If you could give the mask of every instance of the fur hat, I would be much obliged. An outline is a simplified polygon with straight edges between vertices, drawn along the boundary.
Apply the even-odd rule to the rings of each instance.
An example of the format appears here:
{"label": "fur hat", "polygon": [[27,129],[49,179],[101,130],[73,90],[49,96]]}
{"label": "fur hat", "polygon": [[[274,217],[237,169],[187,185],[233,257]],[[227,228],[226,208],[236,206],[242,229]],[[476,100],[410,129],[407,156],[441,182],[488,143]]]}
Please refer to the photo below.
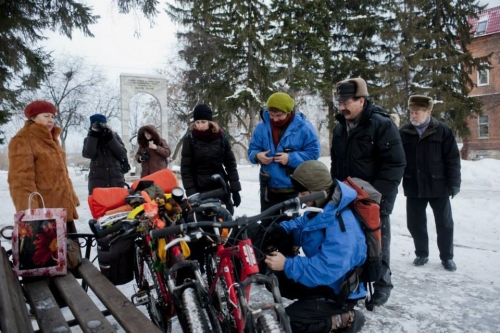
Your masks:
{"label": "fur hat", "polygon": [[366,81],[361,78],[353,78],[338,82],[336,88],[337,92],[337,96],[336,100],[339,101],[347,100],[347,99],[355,97],[365,97],[369,96]]}
{"label": "fur hat", "polygon": [[279,92],[272,94],[268,99],[266,105],[267,109],[271,108],[275,108],[280,110],[286,113],[291,113],[293,110],[295,105],[294,101],[291,97],[291,96],[286,93],[280,92]]}
{"label": "fur hat", "polygon": [[100,114],[95,114],[91,116],[90,117],[90,122],[91,126],[94,122],[106,123],[107,121],[106,117],[104,115]]}
{"label": "fur hat", "polygon": [[411,109],[413,108],[418,109],[424,109],[432,111],[434,102],[433,102],[432,98],[426,96],[420,95],[413,95],[409,97],[408,104],[408,108]]}
{"label": "fur hat", "polygon": [[212,121],[212,112],[211,108],[208,105],[204,104],[198,104],[194,109],[193,115],[194,121],[199,120],[205,120]]}
{"label": "fur hat", "polygon": [[55,105],[50,102],[43,100],[35,100],[27,105],[24,110],[24,112],[25,116],[29,119],[41,113],[51,113],[55,115],[56,113],[56,109]]}
{"label": "fur hat", "polygon": [[316,201],[316,206],[321,207],[326,203],[327,199],[330,195],[333,183],[331,175],[327,166],[323,162],[316,160],[311,160],[304,162],[298,166],[290,177],[294,189],[301,191],[307,190],[311,192],[326,191],[328,194],[327,198]]}

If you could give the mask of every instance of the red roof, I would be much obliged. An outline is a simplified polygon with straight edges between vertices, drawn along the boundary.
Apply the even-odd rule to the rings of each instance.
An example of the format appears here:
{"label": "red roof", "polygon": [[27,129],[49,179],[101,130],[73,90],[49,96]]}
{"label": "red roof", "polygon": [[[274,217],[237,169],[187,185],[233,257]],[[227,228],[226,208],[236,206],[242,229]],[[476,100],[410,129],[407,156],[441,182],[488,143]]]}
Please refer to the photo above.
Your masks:
{"label": "red roof", "polygon": [[472,26],[472,32],[474,37],[490,34],[496,33],[500,32],[500,6],[498,7],[490,8],[478,13],[478,18],[469,18],[469,22]]}

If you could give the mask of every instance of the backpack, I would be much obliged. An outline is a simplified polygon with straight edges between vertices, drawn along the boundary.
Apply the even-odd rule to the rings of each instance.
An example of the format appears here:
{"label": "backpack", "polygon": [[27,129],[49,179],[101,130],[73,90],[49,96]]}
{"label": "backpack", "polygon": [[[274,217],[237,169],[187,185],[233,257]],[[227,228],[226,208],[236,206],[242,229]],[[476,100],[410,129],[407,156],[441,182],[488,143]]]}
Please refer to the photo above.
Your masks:
{"label": "backpack", "polygon": [[[369,183],[361,179],[349,177],[343,182],[357,192],[357,197],[345,208],[351,210],[355,218],[359,222],[365,236],[367,248],[367,258],[364,264],[353,271],[344,283],[344,291],[341,291],[342,296],[347,297],[357,286],[357,282],[363,282],[370,295],[370,300],[366,299],[365,303],[367,310],[372,311],[374,307],[372,301],[373,291],[372,282],[378,281],[380,277],[382,265],[381,258],[381,232],[380,209],[380,203],[382,195]],[[341,231],[345,233],[345,226],[340,222]]]}

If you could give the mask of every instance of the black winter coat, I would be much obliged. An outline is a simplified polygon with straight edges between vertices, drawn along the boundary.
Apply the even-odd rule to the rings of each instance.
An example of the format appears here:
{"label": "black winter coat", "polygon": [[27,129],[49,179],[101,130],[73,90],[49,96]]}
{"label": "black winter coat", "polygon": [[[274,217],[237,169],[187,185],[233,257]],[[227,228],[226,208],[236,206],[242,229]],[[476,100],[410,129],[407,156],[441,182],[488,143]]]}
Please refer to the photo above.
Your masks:
{"label": "black winter coat", "polygon": [[91,159],[88,185],[89,195],[91,195],[94,188],[99,187],[123,187],[125,183],[124,175],[121,170],[121,165],[120,160],[123,158],[127,158],[127,151],[124,146],[123,142],[117,133],[113,131],[113,137],[109,142],[105,142],[102,138],[98,138],[90,136],[84,139],[84,142],[82,154],[83,157]]}
{"label": "black winter coat", "polygon": [[346,120],[342,114],[335,115],[339,123],[334,129],[331,148],[331,176],[342,181],[349,177],[358,177],[371,183],[384,196],[395,196],[406,165],[405,158],[400,136],[397,127],[386,113],[379,107],[373,104],[370,100],[366,100],[365,106],[361,114],[358,125],[348,134],[346,127]]}
{"label": "black winter coat", "polygon": [[419,135],[413,125],[409,124],[402,127],[400,131],[406,156],[407,165],[404,172],[403,183],[404,195],[408,197],[430,198],[450,196],[450,187],[460,187],[461,183],[461,163],[460,156],[456,141],[450,128],[432,117],[429,125],[421,137]]}
{"label": "black winter coat", "polygon": [[[203,192],[215,189],[220,188],[219,184],[211,179],[211,176],[219,173],[229,186],[231,192],[237,192],[241,191],[236,160],[229,141],[220,129],[218,134],[214,133],[214,136],[210,136],[210,139],[202,137],[198,138],[193,138],[193,131],[184,137],[181,154],[181,171],[182,181],[187,197],[198,192]],[[208,131],[212,131],[211,127]]]}

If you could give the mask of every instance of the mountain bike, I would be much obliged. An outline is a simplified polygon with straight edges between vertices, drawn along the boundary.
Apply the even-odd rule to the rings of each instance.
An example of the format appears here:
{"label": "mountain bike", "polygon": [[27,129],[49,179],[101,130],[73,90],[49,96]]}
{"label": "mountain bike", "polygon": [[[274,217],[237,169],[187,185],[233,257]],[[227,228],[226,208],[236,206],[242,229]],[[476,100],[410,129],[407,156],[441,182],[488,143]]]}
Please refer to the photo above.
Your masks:
{"label": "mountain bike", "polygon": [[[136,238],[134,245],[134,274],[138,290],[130,297],[135,306],[145,305],[153,323],[164,332],[172,332],[172,318],[177,316],[184,332],[221,332],[218,318],[210,300],[206,283],[202,277],[198,262],[187,260],[189,250],[182,244],[183,240],[174,236],[151,238],[148,232],[158,224],[164,223],[168,225],[175,221],[167,218],[164,211],[166,206],[164,202],[158,203],[144,199],[125,219],[117,222],[108,228],[96,231],[99,238],[111,234],[116,233],[110,242],[111,245],[120,238],[132,237]],[[184,190],[177,188],[172,191],[171,197],[176,197],[181,190],[183,196]],[[164,198],[169,198],[168,193]]]}
{"label": "mountain bike", "polygon": [[[247,237],[246,226],[261,220],[282,209],[288,213],[298,212],[303,203],[320,199],[326,197],[326,192],[318,192],[298,198],[294,198],[275,205],[260,214],[250,217],[244,216],[235,218],[235,220],[221,222],[209,221],[191,222],[150,231],[150,236],[154,239],[174,235],[185,234],[180,238],[187,242],[198,239],[205,233],[207,228],[214,228],[214,233],[209,235],[215,238],[215,250],[207,255],[206,267],[207,277],[210,287],[210,295],[221,320],[221,326],[224,332],[291,332],[290,324],[284,308],[279,290],[277,278],[274,274],[264,275],[260,274],[251,239]],[[256,303],[250,302],[250,292],[253,283],[264,283],[273,296],[273,302]],[[225,228],[239,231],[233,246],[227,246],[220,234],[220,230]]]}

